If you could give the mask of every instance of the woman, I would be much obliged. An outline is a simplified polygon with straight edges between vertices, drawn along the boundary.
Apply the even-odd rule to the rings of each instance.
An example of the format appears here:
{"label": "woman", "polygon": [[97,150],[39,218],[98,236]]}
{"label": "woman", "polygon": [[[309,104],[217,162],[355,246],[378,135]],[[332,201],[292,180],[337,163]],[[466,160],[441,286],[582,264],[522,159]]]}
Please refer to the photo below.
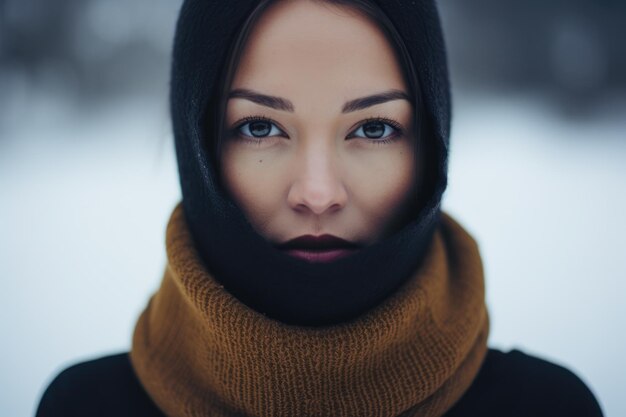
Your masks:
{"label": "woman", "polygon": [[333,1],[293,0],[221,2],[187,0],[182,7],[175,41],[171,102],[183,200],[171,216],[167,231],[168,264],[161,285],[136,324],[131,352],[80,363],[63,371],[48,388],[39,405],[38,416],[75,415],[136,416],[601,416],[600,408],[588,388],[571,371],[518,351],[505,353],[486,347],[489,329],[480,256],[475,242],[452,218],[440,212],[440,200],[446,185],[449,120],[449,94],[445,55],[438,17],[433,1]]}

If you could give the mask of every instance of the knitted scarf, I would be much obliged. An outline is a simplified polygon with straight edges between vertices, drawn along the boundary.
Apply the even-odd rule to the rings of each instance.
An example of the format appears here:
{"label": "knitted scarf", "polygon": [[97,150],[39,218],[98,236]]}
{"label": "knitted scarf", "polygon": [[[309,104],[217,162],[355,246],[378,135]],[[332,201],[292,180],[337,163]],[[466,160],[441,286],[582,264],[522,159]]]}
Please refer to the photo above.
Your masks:
{"label": "knitted scarf", "polygon": [[132,365],[143,387],[162,411],[170,417],[224,417],[247,416],[282,417],[353,417],[442,416],[469,388],[486,355],[489,324],[485,302],[482,264],[476,243],[449,215],[442,214],[424,260],[407,281],[379,304],[354,320],[324,327],[295,326],[272,319],[243,304],[223,287],[203,264],[191,237],[181,205],[174,210],[167,227],[166,240],[168,262],[160,288],[152,297],[136,324],[130,355]]}

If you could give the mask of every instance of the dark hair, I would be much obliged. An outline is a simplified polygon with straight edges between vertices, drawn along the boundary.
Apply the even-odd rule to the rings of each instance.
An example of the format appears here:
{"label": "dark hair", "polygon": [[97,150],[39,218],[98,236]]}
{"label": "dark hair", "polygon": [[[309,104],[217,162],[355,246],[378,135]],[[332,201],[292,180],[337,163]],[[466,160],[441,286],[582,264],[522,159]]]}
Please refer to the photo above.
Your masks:
{"label": "dark hair", "polygon": [[[414,106],[414,119],[415,155],[416,163],[421,153],[430,154],[429,149],[433,147],[428,138],[430,129],[425,114],[420,84],[415,68],[404,42],[394,25],[380,7],[371,0],[310,0],[318,3],[341,6],[351,6],[376,22],[390,43],[400,64],[404,77],[409,89],[409,96]],[[239,63],[241,55],[254,25],[262,14],[275,0],[261,0],[243,23],[234,41],[219,77],[221,89],[209,108],[213,112],[207,117],[213,117],[214,142],[208,145],[212,147],[210,154],[213,158],[216,175],[220,176],[219,157],[224,137],[224,122],[228,95],[236,69]],[[423,168],[419,180],[419,191],[416,196],[416,204],[421,200],[420,195],[430,195],[430,188],[433,183],[433,171],[429,158],[423,156],[420,164]]]}

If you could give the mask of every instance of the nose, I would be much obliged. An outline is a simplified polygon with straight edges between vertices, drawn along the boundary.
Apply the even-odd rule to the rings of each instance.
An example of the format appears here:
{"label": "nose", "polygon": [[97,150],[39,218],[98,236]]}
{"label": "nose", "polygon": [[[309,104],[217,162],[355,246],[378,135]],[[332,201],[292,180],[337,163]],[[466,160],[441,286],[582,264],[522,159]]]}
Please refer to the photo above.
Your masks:
{"label": "nose", "polygon": [[287,198],[289,206],[293,209],[300,212],[309,211],[319,216],[327,212],[333,212],[339,210],[345,206],[348,200],[348,194],[336,162],[336,150],[330,147],[303,150],[295,161],[295,174],[289,190]]}

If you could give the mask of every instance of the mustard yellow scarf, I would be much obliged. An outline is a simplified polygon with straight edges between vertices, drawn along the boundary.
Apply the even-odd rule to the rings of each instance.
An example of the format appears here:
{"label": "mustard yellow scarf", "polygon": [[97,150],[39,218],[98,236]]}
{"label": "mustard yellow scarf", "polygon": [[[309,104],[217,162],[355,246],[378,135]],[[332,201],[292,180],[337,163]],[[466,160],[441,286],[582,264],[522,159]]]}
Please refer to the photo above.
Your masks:
{"label": "mustard yellow scarf", "polygon": [[152,297],[137,322],[130,354],[132,365],[143,387],[162,411],[170,417],[226,417],[245,416],[284,417],[353,417],[442,416],[469,388],[486,355],[489,323],[485,302],[482,264],[476,243],[453,219],[444,213],[421,267],[396,291],[377,306],[353,321],[325,327],[292,326],[269,318],[243,304],[222,287],[199,260],[180,205],[174,211],[167,227],[166,240],[168,262],[160,288]]}

